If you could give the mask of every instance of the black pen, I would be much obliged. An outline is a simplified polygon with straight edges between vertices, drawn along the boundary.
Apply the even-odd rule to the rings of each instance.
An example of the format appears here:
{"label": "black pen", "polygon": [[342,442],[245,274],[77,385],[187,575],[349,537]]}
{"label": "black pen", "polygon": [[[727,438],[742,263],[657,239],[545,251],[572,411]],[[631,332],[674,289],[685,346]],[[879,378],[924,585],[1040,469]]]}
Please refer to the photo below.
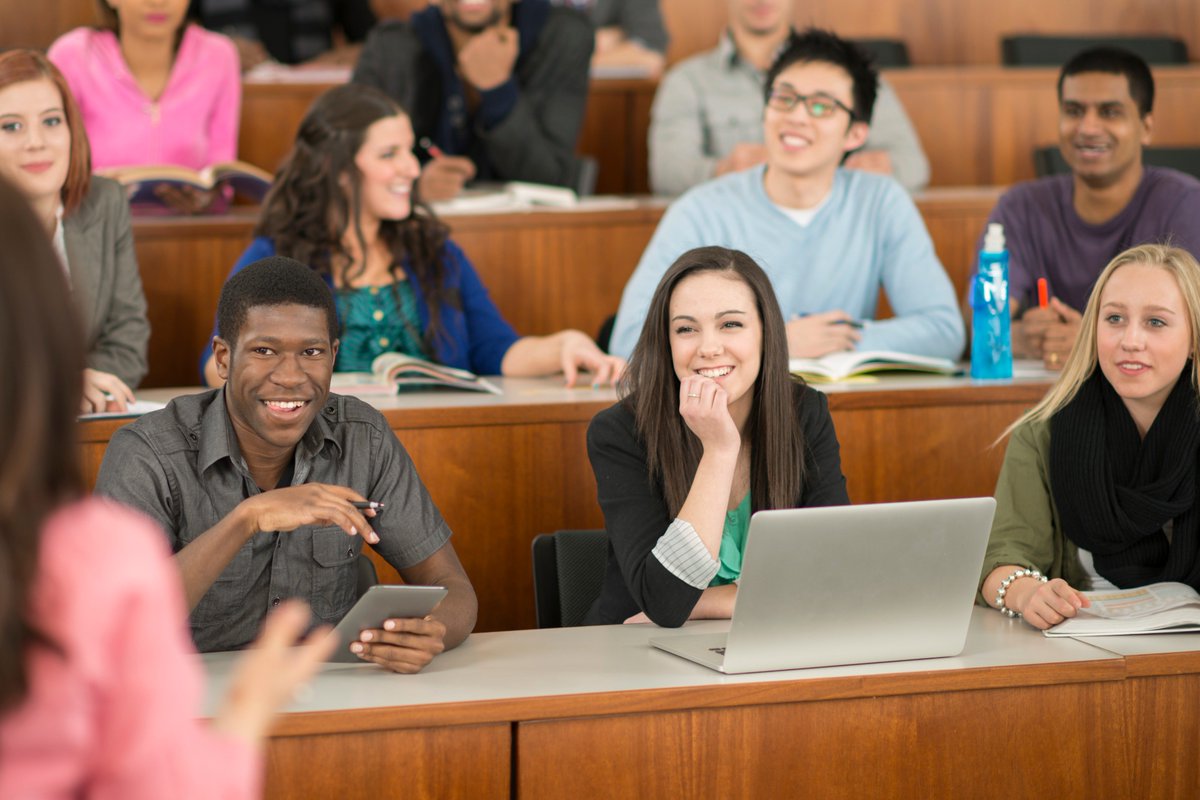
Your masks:
{"label": "black pen", "polygon": [[351,501],[351,503],[356,509],[363,510],[382,510],[385,506],[385,504],[381,502],[371,501]]}

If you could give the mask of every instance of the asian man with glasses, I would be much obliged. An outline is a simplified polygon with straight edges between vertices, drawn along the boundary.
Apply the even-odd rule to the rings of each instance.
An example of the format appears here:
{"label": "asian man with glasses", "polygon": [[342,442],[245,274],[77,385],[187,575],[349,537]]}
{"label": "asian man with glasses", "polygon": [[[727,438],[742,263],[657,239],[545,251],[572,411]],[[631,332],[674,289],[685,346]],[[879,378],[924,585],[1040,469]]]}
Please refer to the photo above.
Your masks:
{"label": "asian man with glasses", "polygon": [[[867,57],[852,44],[829,32],[811,29],[793,37],[767,73],[763,122],[766,164],[717,178],[691,190],[668,209],[624,291],[609,350],[627,357],[640,331],[651,294],[665,270],[679,254],[697,246],[718,245],[748,252],[769,274],[787,321],[789,351],[792,356],[817,357],[843,350],[888,350],[958,359],[964,346],[963,322],[951,283],[933,249],[932,242],[917,209],[903,188],[890,177],[840,167],[845,154],[862,146],[867,139],[879,80]],[[887,320],[874,320],[881,287],[895,315]]]}

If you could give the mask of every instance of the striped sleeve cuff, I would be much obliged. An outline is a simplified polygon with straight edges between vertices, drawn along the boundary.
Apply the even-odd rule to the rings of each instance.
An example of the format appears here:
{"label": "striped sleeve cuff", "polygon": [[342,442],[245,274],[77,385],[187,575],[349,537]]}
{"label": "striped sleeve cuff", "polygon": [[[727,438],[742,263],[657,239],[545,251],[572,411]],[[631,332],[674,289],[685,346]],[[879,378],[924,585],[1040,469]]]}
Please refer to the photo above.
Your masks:
{"label": "striped sleeve cuff", "polygon": [[671,574],[693,587],[700,589],[706,588],[719,569],[719,562],[712,557],[692,525],[687,521],[676,518],[657,542],[652,552],[655,557]]}

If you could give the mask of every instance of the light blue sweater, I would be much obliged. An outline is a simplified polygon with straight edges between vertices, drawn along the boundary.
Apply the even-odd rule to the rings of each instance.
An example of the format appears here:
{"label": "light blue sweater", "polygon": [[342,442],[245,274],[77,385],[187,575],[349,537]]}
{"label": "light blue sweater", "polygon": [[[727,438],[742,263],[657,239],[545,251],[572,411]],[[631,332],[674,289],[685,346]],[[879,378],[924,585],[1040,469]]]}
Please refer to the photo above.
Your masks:
{"label": "light blue sweater", "polygon": [[[769,275],[785,318],[839,308],[865,322],[859,350],[888,350],[958,359],[964,349],[964,326],[952,285],[939,260],[919,212],[903,188],[891,178],[855,170],[838,169],[829,198],[807,227],[797,225],[770,201],[763,186],[764,166],[710,180],[685,194],[667,210],[623,293],[610,344],[610,352],[628,358],[640,334],[652,295],[666,269],[683,253],[698,246],[717,245],[743,250]],[[896,316],[873,322],[881,285]]]}

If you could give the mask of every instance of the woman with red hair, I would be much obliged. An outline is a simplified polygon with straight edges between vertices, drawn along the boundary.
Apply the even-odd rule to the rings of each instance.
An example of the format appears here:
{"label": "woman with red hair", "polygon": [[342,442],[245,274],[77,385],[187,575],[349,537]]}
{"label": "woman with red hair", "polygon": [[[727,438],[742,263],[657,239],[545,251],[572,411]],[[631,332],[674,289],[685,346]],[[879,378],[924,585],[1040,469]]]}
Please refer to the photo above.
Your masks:
{"label": "woman with red hair", "polygon": [[0,54],[0,175],[9,180],[33,207],[39,223],[52,243],[70,284],[72,300],[82,319],[87,354],[81,410],[85,413],[108,410],[120,411],[134,399],[132,391],[146,374],[149,331],[145,303],[133,245],[128,205],[119,184],[91,175],[90,149],[77,105],[61,73],[42,54],[29,50],[14,50]]}

